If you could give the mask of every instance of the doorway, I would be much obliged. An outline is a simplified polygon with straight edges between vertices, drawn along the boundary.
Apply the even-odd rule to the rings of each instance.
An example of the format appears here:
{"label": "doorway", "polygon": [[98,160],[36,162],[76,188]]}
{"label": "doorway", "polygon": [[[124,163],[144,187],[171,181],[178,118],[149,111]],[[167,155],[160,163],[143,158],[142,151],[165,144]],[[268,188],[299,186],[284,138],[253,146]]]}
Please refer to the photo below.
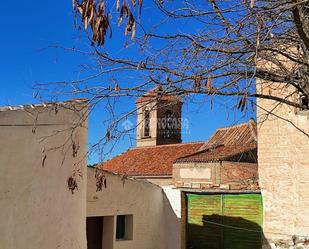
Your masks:
{"label": "doorway", "polygon": [[104,217],[102,216],[98,216],[100,217],[87,217],[86,223],[87,241],[87,249],[103,249],[103,233]]}

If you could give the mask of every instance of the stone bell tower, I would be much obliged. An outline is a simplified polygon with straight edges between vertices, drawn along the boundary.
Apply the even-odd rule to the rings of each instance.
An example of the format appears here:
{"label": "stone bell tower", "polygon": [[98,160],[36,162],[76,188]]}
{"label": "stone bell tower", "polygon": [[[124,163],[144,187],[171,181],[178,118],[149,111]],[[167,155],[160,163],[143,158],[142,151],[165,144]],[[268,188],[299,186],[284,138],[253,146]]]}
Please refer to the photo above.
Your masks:
{"label": "stone bell tower", "polygon": [[164,93],[164,89],[162,87],[158,87],[152,90],[151,90],[141,97],[136,101],[137,111],[137,120],[136,141],[137,147],[148,146],[153,146],[167,144],[181,143],[181,121],[182,101],[180,97],[173,95],[168,95]]}

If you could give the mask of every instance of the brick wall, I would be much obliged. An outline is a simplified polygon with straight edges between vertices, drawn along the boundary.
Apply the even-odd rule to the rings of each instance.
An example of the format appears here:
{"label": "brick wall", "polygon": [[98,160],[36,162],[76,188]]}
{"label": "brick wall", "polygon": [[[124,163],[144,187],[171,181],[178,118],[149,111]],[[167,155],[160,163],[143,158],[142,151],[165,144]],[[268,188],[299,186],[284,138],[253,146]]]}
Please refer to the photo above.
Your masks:
{"label": "brick wall", "polygon": [[177,187],[194,188],[205,188],[203,189],[215,188],[219,189],[221,188],[235,190],[245,189],[256,190],[258,189],[258,167],[256,163],[250,163],[236,162],[225,161],[221,162],[214,162],[210,163],[206,162],[201,162],[175,163],[173,166],[173,175],[174,183]]}
{"label": "brick wall", "polygon": [[236,190],[245,189],[257,190],[258,188],[258,166],[256,163],[252,163],[230,162],[222,162],[222,164],[220,172],[220,183],[226,185],[226,184],[230,185],[230,189]]}

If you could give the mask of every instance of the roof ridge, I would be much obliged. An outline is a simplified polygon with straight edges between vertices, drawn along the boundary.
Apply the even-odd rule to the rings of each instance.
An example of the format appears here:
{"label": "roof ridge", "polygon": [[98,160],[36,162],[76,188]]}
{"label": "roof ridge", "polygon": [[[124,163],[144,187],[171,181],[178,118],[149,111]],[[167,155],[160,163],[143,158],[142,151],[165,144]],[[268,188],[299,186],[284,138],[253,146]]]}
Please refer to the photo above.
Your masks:
{"label": "roof ridge", "polygon": [[[217,147],[215,149],[219,147],[227,148],[231,148],[240,149],[237,153],[232,153],[221,157],[220,159],[215,159],[221,161],[222,161],[231,157],[231,154],[234,155],[238,155],[252,150],[258,147],[256,142],[251,142],[251,143],[240,145],[220,145]],[[183,157],[177,158],[178,159],[174,160],[174,163],[181,162],[190,162],[185,160],[191,157],[211,151],[210,150],[210,148],[207,148],[200,151],[187,155]],[[203,161],[209,161],[200,159],[196,161],[198,161],[202,162]]]}
{"label": "roof ridge", "polygon": [[247,122],[245,122],[233,125],[222,127],[216,129],[216,131],[226,130],[232,128],[236,128],[242,126],[249,125],[249,121],[250,123],[249,119]]}
{"label": "roof ridge", "polygon": [[189,157],[203,153],[207,151],[208,150],[210,150],[208,148],[200,151],[197,151],[191,154],[184,156],[180,157],[173,161],[173,163],[179,161],[177,160],[181,160]]}
{"label": "roof ridge", "polygon": [[[203,153],[204,153],[211,150],[214,150],[220,147],[224,147],[228,148],[231,147],[235,148],[236,147],[241,147],[245,145],[230,145],[218,144],[214,144],[214,147],[206,147],[206,148],[199,151],[197,151],[191,154],[181,157],[177,158],[174,162],[177,162],[175,161],[183,159],[193,156]],[[248,145],[250,144],[249,142]]]}
{"label": "roof ridge", "polygon": [[131,150],[141,149],[150,148],[167,147],[178,146],[186,145],[195,144],[203,144],[207,142],[207,140],[205,141],[201,141],[187,142],[183,143],[167,144],[155,145],[149,146],[133,147],[128,150]]}

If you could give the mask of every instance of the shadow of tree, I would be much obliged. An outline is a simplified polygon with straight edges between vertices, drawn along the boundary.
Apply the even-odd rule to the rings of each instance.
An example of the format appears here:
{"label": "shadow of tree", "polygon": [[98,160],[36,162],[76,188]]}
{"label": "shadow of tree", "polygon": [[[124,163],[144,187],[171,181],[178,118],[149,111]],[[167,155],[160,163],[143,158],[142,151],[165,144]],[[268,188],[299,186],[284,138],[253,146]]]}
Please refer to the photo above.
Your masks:
{"label": "shadow of tree", "polygon": [[203,225],[191,224],[187,224],[187,230],[186,234],[187,240],[187,249],[261,249],[263,244],[263,249],[269,249],[270,247],[264,236],[261,226],[256,223],[241,217],[236,217],[224,216],[213,214],[215,215],[203,215],[202,221]]}

